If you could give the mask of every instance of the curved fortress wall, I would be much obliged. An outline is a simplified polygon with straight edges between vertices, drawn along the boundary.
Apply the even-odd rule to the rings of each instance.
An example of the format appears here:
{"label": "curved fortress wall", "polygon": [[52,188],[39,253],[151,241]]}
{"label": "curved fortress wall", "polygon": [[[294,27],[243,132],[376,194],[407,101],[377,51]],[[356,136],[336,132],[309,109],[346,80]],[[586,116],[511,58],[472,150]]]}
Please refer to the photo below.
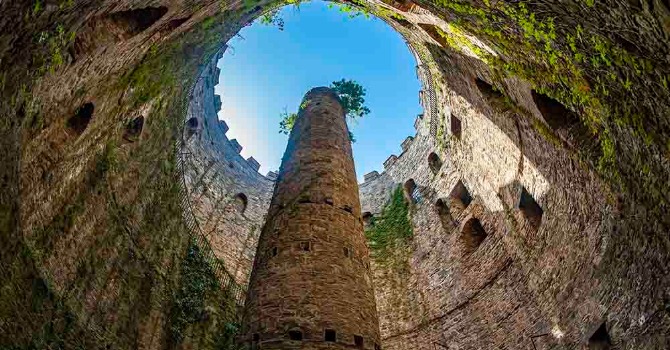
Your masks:
{"label": "curved fortress wall", "polygon": [[[406,19],[389,19],[397,30],[423,37],[424,49],[417,53],[433,78],[439,115],[432,144],[415,137],[406,151],[377,180],[363,186],[361,190],[407,185],[414,234],[405,272],[374,275],[384,347],[393,349],[482,348],[535,349],[605,347],[628,349],[667,349],[670,331],[669,304],[667,185],[668,89],[663,84],[668,73],[667,4],[656,1],[651,9],[628,1],[589,6],[579,1],[543,2],[509,1],[452,3],[423,1],[392,4]],[[6,316],[0,343],[10,347],[76,347],[159,348],[184,325],[193,330],[190,342],[222,332],[205,332],[203,327],[225,324],[199,306],[186,320],[174,317],[173,306],[184,305],[179,291],[191,284],[185,273],[193,234],[181,219],[184,208],[182,189],[175,179],[173,146],[183,125],[187,91],[223,43],[264,10],[263,6],[250,8],[241,2],[159,0],[83,1],[64,2],[63,7],[45,2],[2,2],[0,53],[3,86],[0,107],[4,115],[0,177],[9,198],[2,197],[2,207],[11,213],[3,219],[2,308]],[[578,56],[593,58],[622,54],[645,67],[644,72],[615,60],[616,67],[575,65],[584,80],[563,76],[546,57],[534,55],[547,47],[564,57]],[[513,74],[536,81],[528,83],[499,70],[494,75],[474,56],[484,50],[474,36],[499,48],[505,65],[525,68]],[[552,18],[558,39],[547,46],[528,37],[518,11],[526,9],[537,21]],[[541,92],[567,103],[584,96],[607,107],[594,135],[578,130],[593,120],[577,104],[567,109]],[[222,195],[204,202],[202,218],[206,221],[216,202],[236,198],[237,190],[221,190]],[[251,251],[241,243],[229,257],[219,254],[233,272],[241,251]],[[463,40],[450,24],[459,25],[476,46],[449,47]],[[500,37],[472,20],[495,17]],[[250,162],[229,175],[256,177]],[[437,175],[429,168],[432,150],[443,163]],[[602,150],[600,168],[581,154]],[[577,85],[573,95],[549,77]],[[572,46],[564,42],[582,29],[584,36]],[[387,194],[374,191],[372,195],[382,207]],[[609,82],[612,76],[631,80],[632,85]],[[636,107],[633,115],[621,115],[620,107]],[[197,200],[208,186],[192,186]],[[227,151],[234,166],[246,161]],[[607,55],[595,52],[604,41]],[[74,43],[61,39],[74,32]],[[225,148],[240,149],[231,139]],[[208,301],[218,311],[222,302]],[[247,195],[248,211],[255,195]],[[450,25],[423,16],[446,19]],[[197,165],[201,175],[208,162]],[[612,32],[612,22],[623,28]],[[656,134],[637,134],[645,129]]]}
{"label": "curved fortress wall", "polygon": [[254,346],[281,349],[296,348],[319,349],[348,348],[355,346],[362,349],[378,349],[380,345],[378,322],[366,244],[363,229],[351,145],[342,107],[336,94],[328,88],[316,88],[309,91],[304,98],[306,105],[300,112],[290,136],[266,222],[259,243],[245,308],[243,327],[244,340]]}
{"label": "curved fortress wall", "polygon": [[229,140],[226,135],[228,128],[224,120],[219,120],[217,114],[223,105],[220,96],[214,94],[214,87],[218,82],[220,71],[216,65],[222,54],[224,49],[206,67],[197,82],[192,94],[185,122],[184,138],[186,139],[185,147],[181,150],[185,165],[185,181],[191,200],[189,209],[193,211],[200,229],[209,242],[217,258],[221,260],[227,271],[237,283],[243,286],[247,284],[261,226],[265,217],[274,185],[274,179],[266,177],[258,173],[260,165],[251,157],[245,160],[240,154],[242,147],[235,139]]}
{"label": "curved fortress wall", "polygon": [[373,261],[374,282],[384,349],[499,348],[503,344],[512,349],[607,348],[613,344],[625,348],[662,349],[667,343],[667,337],[652,329],[668,329],[668,321],[655,316],[665,307],[655,295],[663,294],[663,282],[655,277],[664,274],[641,254],[628,251],[625,247],[651,244],[653,236],[621,234],[633,230],[630,209],[612,197],[609,187],[588,164],[578,161],[574,141],[566,128],[553,129],[557,136],[547,136],[546,126],[552,118],[569,119],[568,109],[553,115],[547,113],[546,103],[523,81],[516,79],[497,80],[481,61],[455,52],[426,36],[425,45],[433,59],[426,65],[440,88],[436,93],[441,116],[435,137],[429,118],[417,118],[417,134],[404,142],[400,156],[391,155],[385,163],[383,173],[368,173],[360,187],[363,216],[379,216],[396,186],[401,186],[408,201],[414,235],[402,269],[394,269]]}

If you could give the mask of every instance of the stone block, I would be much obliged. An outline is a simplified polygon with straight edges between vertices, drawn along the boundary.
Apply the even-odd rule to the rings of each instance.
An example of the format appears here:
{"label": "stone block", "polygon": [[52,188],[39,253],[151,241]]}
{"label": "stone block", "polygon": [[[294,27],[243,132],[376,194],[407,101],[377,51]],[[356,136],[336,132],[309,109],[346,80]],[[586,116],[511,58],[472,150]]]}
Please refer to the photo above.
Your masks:
{"label": "stone block", "polygon": [[250,157],[246,159],[247,163],[256,171],[258,171],[260,168],[260,163],[252,157]]}
{"label": "stone block", "polygon": [[243,148],[236,139],[231,139],[230,142],[231,146],[234,148],[237,153],[240,153]]}
{"label": "stone block", "polygon": [[380,175],[377,171],[373,171],[364,175],[364,181],[366,182],[371,181],[379,177]]}

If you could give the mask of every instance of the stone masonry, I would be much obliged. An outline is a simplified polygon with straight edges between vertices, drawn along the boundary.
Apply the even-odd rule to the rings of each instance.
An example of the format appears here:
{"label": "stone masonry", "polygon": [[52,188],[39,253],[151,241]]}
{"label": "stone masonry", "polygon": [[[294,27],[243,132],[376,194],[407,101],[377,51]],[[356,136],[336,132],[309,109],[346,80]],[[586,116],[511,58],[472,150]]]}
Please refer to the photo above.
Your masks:
{"label": "stone masonry", "polygon": [[258,346],[268,349],[342,349],[354,347],[361,349],[380,349],[379,328],[369,264],[369,255],[365,240],[351,146],[343,109],[336,94],[328,88],[314,88],[305,95],[306,107],[302,108],[290,136],[265,226],[262,231],[253,268],[243,322],[243,340],[253,347]]}

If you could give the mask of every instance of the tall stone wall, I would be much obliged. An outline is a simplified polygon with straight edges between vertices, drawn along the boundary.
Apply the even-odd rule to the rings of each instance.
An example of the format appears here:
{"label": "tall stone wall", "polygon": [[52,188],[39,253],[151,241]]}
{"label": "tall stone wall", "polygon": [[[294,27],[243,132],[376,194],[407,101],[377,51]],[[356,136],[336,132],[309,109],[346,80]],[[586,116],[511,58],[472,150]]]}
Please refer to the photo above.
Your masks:
{"label": "tall stone wall", "polygon": [[226,135],[227,127],[224,120],[219,120],[217,114],[223,104],[219,96],[214,94],[214,87],[218,82],[220,70],[216,66],[224,49],[209,63],[196,84],[190,99],[189,107],[185,122],[184,138],[187,142],[181,152],[185,161],[185,183],[191,199],[190,204],[198,222],[199,227],[211,245],[214,252],[239,285],[247,285],[261,227],[265,219],[274,185],[274,181],[258,173],[258,167],[253,162],[240,156],[240,146],[236,140],[229,140]]}
{"label": "tall stone wall", "polygon": [[[422,68],[420,76],[433,80],[434,92],[421,95],[438,106],[427,114],[411,144],[377,179],[361,186],[363,210],[376,215],[396,184],[406,185],[414,234],[404,271],[373,268],[384,348],[581,348],[668,349],[669,320],[668,179],[669,72],[668,7],[663,1],[443,2],[390,2],[385,17],[403,35],[409,34]],[[100,1],[0,1],[0,189],[0,295],[0,346],[11,348],[109,348],[215,347],[234,322],[221,308],[232,300],[208,270],[215,262],[200,258],[205,245],[186,214],[195,212],[226,267],[242,283],[250,245],[240,243],[260,214],[267,182],[255,173],[255,162],[231,156],[241,147],[234,140],[212,147],[221,137],[194,136],[219,102],[212,96],[189,143],[203,156],[188,160],[174,149],[181,142],[192,86],[227,40],[272,4],[243,2],[147,0]],[[230,212],[218,204],[236,196],[234,176],[245,177],[247,210],[255,212],[253,221]],[[230,184],[212,194],[196,181],[207,177]],[[235,233],[217,241],[218,218]],[[428,157],[434,151],[443,164],[433,176]],[[230,156],[235,172],[211,170]],[[194,164],[184,187],[180,159]]]}
{"label": "tall stone wall", "polygon": [[[496,348],[502,344],[513,349],[570,348],[592,347],[602,343],[613,343],[623,348],[664,348],[668,338],[652,331],[647,335],[640,329],[667,329],[668,321],[656,316],[663,308],[656,296],[662,294],[662,284],[641,266],[662,273],[639,254],[625,254],[629,260],[616,258],[623,247],[614,245],[623,228],[633,223],[623,219],[624,212],[608,186],[587,163],[580,161],[568,136],[558,129],[556,138],[548,137],[544,125],[551,116],[544,115],[528,84],[518,79],[497,80],[481,61],[435,43],[435,39],[426,34],[423,49],[429,51],[434,63],[427,65],[440,88],[437,92],[438,104],[441,108],[437,137],[433,137],[429,118],[420,119],[413,140],[403,143],[401,155],[388,157],[381,174],[369,174],[361,187],[362,211],[378,217],[396,186],[403,186],[411,207],[410,212],[414,234],[406,269],[393,269],[374,262],[375,284],[384,347],[389,349],[478,348]],[[633,287],[629,273],[647,275],[644,286]],[[472,199],[463,203],[463,187]],[[648,242],[655,240],[639,237],[633,241]]]}
{"label": "tall stone wall", "polygon": [[337,95],[329,87],[312,88],[305,96],[284,155],[267,220],[263,228],[256,256],[246,304],[243,325],[243,340],[252,347],[284,349],[343,349],[352,348],[376,350],[380,347],[379,330],[367,248],[364,235],[349,130],[346,124],[344,110]]}

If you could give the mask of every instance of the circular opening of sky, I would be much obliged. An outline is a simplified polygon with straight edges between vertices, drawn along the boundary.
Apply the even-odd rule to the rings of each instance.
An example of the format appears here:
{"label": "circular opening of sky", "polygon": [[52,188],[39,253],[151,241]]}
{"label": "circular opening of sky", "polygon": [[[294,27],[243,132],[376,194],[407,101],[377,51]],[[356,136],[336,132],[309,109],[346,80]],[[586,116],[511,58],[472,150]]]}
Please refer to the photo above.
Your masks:
{"label": "circular opening of sky", "polygon": [[365,104],[372,112],[350,124],[350,128],[355,137],[353,148],[357,175],[360,181],[365,173],[375,170],[381,171],[383,161],[390,155],[400,153],[400,143],[408,136],[416,134],[412,122],[422,111],[418,96],[421,86],[416,74],[416,62],[401,35],[383,21],[373,16],[353,16],[326,2],[318,1],[286,6],[278,10],[276,18],[284,22],[282,27],[259,18],[228,42],[229,46],[218,65],[222,72],[215,92],[222,96],[223,106],[218,118],[226,121],[230,129],[227,134],[230,139],[236,138],[243,147],[242,157],[252,156],[260,162],[262,174],[278,169],[289,136],[279,133],[283,111],[296,112],[303,96],[311,87],[326,86],[337,80],[352,79],[366,89]]}

